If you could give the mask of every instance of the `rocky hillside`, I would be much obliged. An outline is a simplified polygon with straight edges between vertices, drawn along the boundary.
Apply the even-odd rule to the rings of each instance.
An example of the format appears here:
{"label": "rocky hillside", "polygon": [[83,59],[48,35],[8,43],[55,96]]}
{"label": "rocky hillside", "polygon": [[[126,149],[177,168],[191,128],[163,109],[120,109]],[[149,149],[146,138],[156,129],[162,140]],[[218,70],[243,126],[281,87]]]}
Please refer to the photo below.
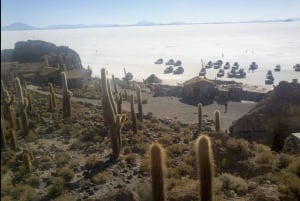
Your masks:
{"label": "rocky hillside", "polygon": [[235,137],[240,137],[249,140],[254,141],[265,144],[269,146],[274,150],[278,151],[282,149],[284,141],[291,133],[300,131],[300,84],[296,83],[280,82],[278,86],[263,100],[246,115],[234,122],[230,129],[231,135]]}
{"label": "rocky hillside", "polygon": [[16,61],[20,63],[28,63],[45,61],[45,58],[47,58],[49,66],[57,67],[58,63],[61,67],[64,63],[69,71],[75,69],[79,70],[83,68],[82,66],[80,57],[78,53],[68,47],[64,46],[56,46],[55,44],[39,40],[29,40],[27,41],[20,41],[15,44],[15,49],[6,49],[1,51],[1,62],[11,62]]}

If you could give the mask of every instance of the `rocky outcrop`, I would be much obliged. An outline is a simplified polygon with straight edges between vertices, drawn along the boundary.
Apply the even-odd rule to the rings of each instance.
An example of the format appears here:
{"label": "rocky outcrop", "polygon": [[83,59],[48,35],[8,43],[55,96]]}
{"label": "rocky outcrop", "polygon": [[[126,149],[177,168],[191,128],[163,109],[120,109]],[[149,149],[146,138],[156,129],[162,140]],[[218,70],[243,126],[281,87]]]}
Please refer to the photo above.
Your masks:
{"label": "rocky outcrop", "polygon": [[230,134],[235,137],[244,138],[251,141],[256,141],[256,142],[265,144],[269,146],[274,150],[278,151],[282,149],[286,137],[295,132],[299,132],[300,128],[300,84],[296,83],[280,82],[278,86],[271,92],[267,95],[265,99],[260,102],[246,115],[234,122],[230,128]]}
{"label": "rocky outcrop", "polygon": [[285,140],[282,152],[290,154],[300,154],[300,133],[294,133],[290,135],[285,139]]}
{"label": "rocky outcrop", "polygon": [[1,62],[11,62],[16,61],[20,63],[29,63],[45,61],[47,58],[48,62],[48,65],[54,67],[58,67],[58,65],[62,67],[65,63],[67,70],[81,70],[82,68],[81,60],[78,53],[68,47],[64,46],[56,46],[55,44],[39,40],[30,40],[26,41],[20,41],[15,44],[15,48],[12,50],[1,50]]}

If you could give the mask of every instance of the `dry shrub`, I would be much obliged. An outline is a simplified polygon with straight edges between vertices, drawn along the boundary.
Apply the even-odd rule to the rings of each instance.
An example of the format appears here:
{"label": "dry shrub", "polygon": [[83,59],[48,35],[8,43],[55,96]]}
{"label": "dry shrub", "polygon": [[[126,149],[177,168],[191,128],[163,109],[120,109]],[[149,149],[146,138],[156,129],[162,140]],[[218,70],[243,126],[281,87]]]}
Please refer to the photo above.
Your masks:
{"label": "dry shrub", "polygon": [[270,148],[270,147],[267,146],[262,144],[254,144],[255,150],[256,150],[255,161],[256,163],[269,165],[273,166],[277,163],[277,159],[276,155],[273,154]]}
{"label": "dry shrub", "polygon": [[168,134],[163,134],[162,137],[159,138],[158,141],[160,143],[163,145],[168,145],[172,144],[172,139],[170,135]]}
{"label": "dry shrub", "polygon": [[245,155],[243,156],[248,156],[250,154],[250,150],[248,141],[247,141],[243,139],[229,138],[226,143],[226,148],[233,153],[238,154]]}
{"label": "dry shrub", "polygon": [[276,165],[280,168],[286,168],[290,163],[292,159],[293,158],[289,155],[284,153],[280,153],[279,156],[278,165]]}
{"label": "dry shrub", "polygon": [[100,184],[101,185],[106,183],[112,179],[112,173],[108,171],[104,171],[100,172],[95,175],[91,178],[91,181],[96,184]]}
{"label": "dry shrub", "polygon": [[173,156],[177,156],[181,154],[182,154],[183,150],[183,146],[179,144],[174,144],[167,147],[168,154],[169,153]]}
{"label": "dry shrub", "polygon": [[277,184],[278,186],[279,191],[283,193],[292,194],[296,197],[298,196],[299,198],[300,194],[300,181],[299,177],[294,174],[288,173],[277,173],[269,176],[269,179]]}
{"label": "dry shrub", "polygon": [[93,169],[96,167],[97,163],[97,159],[96,155],[92,155],[88,157],[86,161],[85,166],[88,170]]}
{"label": "dry shrub", "polygon": [[191,175],[192,171],[193,171],[193,167],[186,163],[182,162],[175,167],[171,169],[170,170],[170,177],[179,178],[180,178]]}
{"label": "dry shrub", "polygon": [[141,182],[137,183],[133,190],[138,194],[141,199],[141,201],[152,201],[152,195],[151,184],[150,182],[146,182],[144,183]]}
{"label": "dry shrub", "polygon": [[64,167],[59,170],[59,175],[63,177],[65,181],[69,181],[73,179],[74,175],[74,174],[73,170],[68,167]]}
{"label": "dry shrub", "polygon": [[287,171],[290,173],[292,173],[298,176],[299,178],[300,176],[300,159],[299,157],[291,161],[287,168]]}
{"label": "dry shrub", "polygon": [[219,177],[220,179],[223,183],[223,189],[233,190],[240,195],[241,195],[245,194],[248,190],[248,185],[246,181],[244,181],[244,179],[240,177],[232,175],[228,173],[224,173]]}

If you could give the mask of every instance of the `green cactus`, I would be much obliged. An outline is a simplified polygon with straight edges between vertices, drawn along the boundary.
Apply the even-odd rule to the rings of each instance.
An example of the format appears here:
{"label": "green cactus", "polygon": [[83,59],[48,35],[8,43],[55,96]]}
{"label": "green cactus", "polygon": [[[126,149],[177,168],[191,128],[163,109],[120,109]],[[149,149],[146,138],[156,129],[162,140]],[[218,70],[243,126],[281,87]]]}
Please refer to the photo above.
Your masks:
{"label": "green cactus", "polygon": [[4,95],[5,93],[4,104],[4,112],[6,116],[8,121],[9,121],[10,128],[16,129],[16,118],[15,111],[13,105],[15,98],[14,96],[10,96],[7,90],[5,90]]}
{"label": "green cactus", "polygon": [[115,94],[118,94],[118,91],[116,81],[114,75],[112,75],[112,80],[114,88]]}
{"label": "green cactus", "polygon": [[215,130],[216,132],[220,132],[220,114],[219,110],[216,110],[214,114],[215,118]]}
{"label": "green cactus", "polygon": [[123,103],[122,98],[122,94],[120,91],[120,93],[116,95],[117,109],[117,113],[120,114],[122,113],[122,101]]}
{"label": "green cactus", "polygon": [[32,162],[31,164],[32,156],[31,154],[28,150],[24,150],[22,154],[23,156],[23,160],[26,170],[28,173],[32,172]]}
{"label": "green cactus", "polygon": [[9,133],[11,140],[11,146],[13,150],[17,150],[17,142],[16,133],[14,129],[9,129]]}
{"label": "green cactus", "polygon": [[212,151],[211,142],[209,137],[205,135],[201,135],[201,136],[197,138],[195,150],[196,148],[197,165],[197,169],[200,185],[200,201],[212,201],[213,199],[213,184],[212,180],[213,176],[213,156]]}
{"label": "green cactus", "polygon": [[24,98],[23,91],[20,81],[20,80],[17,76],[15,79],[16,92],[17,96],[16,98],[21,101],[23,101]]}
{"label": "green cactus", "polygon": [[122,124],[126,117],[125,115],[121,114],[117,114],[117,113],[110,86],[110,82],[106,79],[106,72],[104,68],[101,71],[102,93],[103,91],[102,104],[104,122],[105,126],[109,127],[109,128],[112,147],[113,154],[112,152],[112,157],[114,160],[118,158],[120,154],[121,148],[122,150],[121,135],[121,128]]}
{"label": "green cactus", "polygon": [[33,110],[32,105],[32,98],[30,93],[27,94],[28,104],[28,109],[27,107],[28,111],[32,111]]}
{"label": "green cactus", "polygon": [[53,112],[54,111],[53,100],[52,96],[53,96],[50,92],[48,95],[48,110],[49,112]]}
{"label": "green cactus", "polygon": [[6,135],[7,131],[5,126],[5,122],[1,114],[1,149],[7,148],[6,147]]}
{"label": "green cactus", "polygon": [[27,112],[28,102],[28,100],[24,98],[23,103],[20,114],[21,118],[21,122],[24,134],[27,135],[29,134],[29,124]]}
{"label": "green cactus", "polygon": [[165,201],[166,199],[165,180],[166,160],[164,151],[161,145],[160,144],[155,142],[150,147],[151,167],[150,172],[151,170],[152,182],[152,200],[155,201]]}
{"label": "green cactus", "polygon": [[202,127],[202,105],[200,102],[198,105],[198,130],[201,131]]}
{"label": "green cactus", "polygon": [[131,109],[131,116],[132,126],[133,134],[137,134],[138,133],[137,120],[137,119],[134,107],[134,98],[132,94],[131,97],[130,101]]}
{"label": "green cactus", "polygon": [[54,108],[56,108],[56,104],[55,93],[54,89],[53,84],[49,82],[48,84],[49,86],[49,90],[51,94],[52,98],[53,109]]}
{"label": "green cactus", "polygon": [[140,121],[143,122],[143,111],[142,107],[141,94],[141,89],[139,85],[137,85],[136,88],[137,99],[138,109],[138,114],[139,114],[138,116]]}
{"label": "green cactus", "polygon": [[63,93],[63,117],[66,118],[71,118],[72,114],[71,106],[71,102],[72,92],[68,89],[68,85],[67,81],[66,74],[65,72],[61,72],[62,85]]}
{"label": "green cactus", "polygon": [[1,102],[3,102],[5,98],[5,92],[6,90],[3,80],[1,80]]}

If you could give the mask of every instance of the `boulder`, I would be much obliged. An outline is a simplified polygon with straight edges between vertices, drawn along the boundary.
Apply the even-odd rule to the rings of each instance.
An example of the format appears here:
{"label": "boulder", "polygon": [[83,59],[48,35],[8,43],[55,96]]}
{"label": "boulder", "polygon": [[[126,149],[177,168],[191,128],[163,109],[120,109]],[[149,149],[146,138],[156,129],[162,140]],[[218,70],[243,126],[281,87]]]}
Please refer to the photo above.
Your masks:
{"label": "boulder", "polygon": [[278,86],[261,101],[247,114],[236,121],[232,125],[229,130],[231,136],[243,138],[247,140],[254,141],[265,144],[273,148],[273,150],[278,151],[282,150],[286,137],[295,132],[299,132],[300,128],[300,84],[296,83],[280,82]]}
{"label": "boulder", "polygon": [[300,133],[292,133],[292,134],[288,136],[285,140],[282,152],[290,154],[300,154]]}
{"label": "boulder", "polygon": [[39,40],[30,40],[26,41],[20,41],[15,44],[15,48],[12,50],[1,50],[1,62],[11,62],[16,61],[20,63],[31,63],[45,61],[46,58],[48,61],[48,65],[54,67],[60,66],[61,68],[65,63],[66,67],[66,70],[81,70],[82,68],[81,60],[78,53],[68,47],[64,46],[56,46],[55,44]]}

